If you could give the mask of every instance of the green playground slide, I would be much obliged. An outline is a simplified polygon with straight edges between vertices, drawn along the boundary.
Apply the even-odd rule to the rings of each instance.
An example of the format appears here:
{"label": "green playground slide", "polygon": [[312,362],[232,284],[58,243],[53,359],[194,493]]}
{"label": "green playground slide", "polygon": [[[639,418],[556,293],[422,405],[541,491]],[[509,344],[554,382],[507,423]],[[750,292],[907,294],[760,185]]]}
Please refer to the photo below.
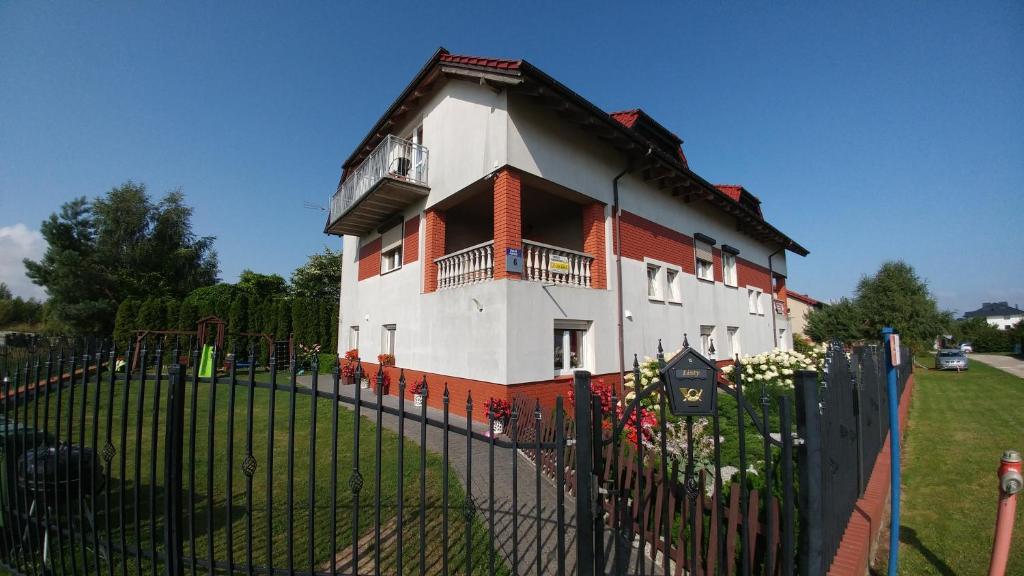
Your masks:
{"label": "green playground slide", "polygon": [[199,368],[199,377],[205,378],[209,378],[213,376],[213,347],[208,345],[204,345],[202,351]]}

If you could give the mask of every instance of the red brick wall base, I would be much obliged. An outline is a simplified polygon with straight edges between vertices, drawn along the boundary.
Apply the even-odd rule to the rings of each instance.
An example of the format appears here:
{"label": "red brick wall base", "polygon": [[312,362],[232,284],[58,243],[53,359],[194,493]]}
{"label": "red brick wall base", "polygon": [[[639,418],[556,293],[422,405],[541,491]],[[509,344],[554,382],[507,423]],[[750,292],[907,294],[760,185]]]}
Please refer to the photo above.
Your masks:
{"label": "red brick wall base", "polygon": [[[411,409],[413,395],[411,391],[414,384],[422,380],[426,376],[428,388],[427,406],[439,409],[443,409],[443,394],[446,384],[449,392],[449,410],[453,415],[465,416],[467,400],[472,393],[473,401],[473,418],[478,422],[487,422],[487,411],[484,405],[490,398],[500,398],[511,402],[514,396],[521,395],[537,399],[545,410],[553,408],[558,396],[567,397],[574,377],[566,376],[543,381],[506,385],[409,369],[404,369],[406,381],[406,398]],[[399,376],[403,369],[399,367],[386,367],[385,371],[390,378],[391,384],[383,390],[385,394],[397,396]],[[371,388],[375,389],[379,365],[363,361],[363,367],[370,381]],[[593,379],[599,379],[619,390],[619,373],[611,374],[593,375]]]}
{"label": "red brick wall base", "polygon": [[[857,502],[841,541],[840,546],[828,572],[829,576],[863,576],[867,573],[875,552],[878,535],[887,514],[889,505],[891,471],[890,458],[890,434],[878,455],[864,494]],[[914,385],[914,376],[910,375],[905,387],[899,410],[901,438],[905,432]]]}

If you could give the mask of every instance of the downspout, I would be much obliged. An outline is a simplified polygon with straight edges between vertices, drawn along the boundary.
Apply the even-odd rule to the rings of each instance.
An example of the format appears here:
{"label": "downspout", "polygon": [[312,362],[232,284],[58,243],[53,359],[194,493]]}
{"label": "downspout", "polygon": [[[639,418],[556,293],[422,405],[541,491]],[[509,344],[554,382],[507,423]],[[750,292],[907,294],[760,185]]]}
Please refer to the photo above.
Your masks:
{"label": "downspout", "polygon": [[[613,178],[613,206],[615,241],[616,269],[617,315],[618,348],[620,385],[624,382],[625,370],[624,331],[624,304],[622,278],[621,221],[621,208],[619,196],[618,181],[632,170],[632,162],[625,169]],[[645,159],[652,154],[653,149],[649,147],[644,157]]]}
{"label": "downspout", "polygon": [[775,285],[772,258],[781,252],[785,252],[785,247],[780,247],[768,256],[770,289],[772,302],[771,303],[773,336],[774,348],[778,348],[779,344],[778,339],[778,334],[776,317],[777,315],[775,308]]}

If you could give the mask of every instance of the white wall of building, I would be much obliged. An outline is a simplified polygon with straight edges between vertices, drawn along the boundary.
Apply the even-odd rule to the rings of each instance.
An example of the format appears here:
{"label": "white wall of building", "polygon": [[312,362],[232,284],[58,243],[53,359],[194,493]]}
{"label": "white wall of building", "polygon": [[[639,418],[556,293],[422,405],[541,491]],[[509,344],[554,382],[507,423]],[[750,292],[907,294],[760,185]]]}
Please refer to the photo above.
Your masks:
{"label": "white wall of building", "polygon": [[986,317],[986,321],[991,325],[995,326],[1001,329],[1006,329],[1013,328],[1018,323],[1024,320],[1024,315],[1013,315],[1009,316],[990,316]]}

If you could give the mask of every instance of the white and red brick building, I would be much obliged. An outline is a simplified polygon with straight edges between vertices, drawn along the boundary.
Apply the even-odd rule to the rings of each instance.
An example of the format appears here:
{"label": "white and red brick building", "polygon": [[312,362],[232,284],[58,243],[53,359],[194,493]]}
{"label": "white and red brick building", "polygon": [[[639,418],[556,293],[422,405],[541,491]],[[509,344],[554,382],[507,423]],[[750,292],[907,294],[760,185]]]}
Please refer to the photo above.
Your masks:
{"label": "white and red brick building", "polygon": [[[713,186],[690,169],[678,138],[639,109],[609,115],[525,61],[457,56],[438,50],[344,163],[341,181],[332,201],[326,233],[344,236],[339,353],[355,347],[370,368],[379,353],[392,353],[409,378],[425,374],[434,386],[447,381],[454,402],[462,402],[468,390],[481,399],[524,392],[545,400],[561,393],[574,368],[582,368],[614,380],[632,365],[632,354],[653,355],[660,338],[667,350],[678,349],[685,335],[691,345],[720,359],[792,345],[786,306],[787,252],[805,255],[807,251],[764,220],[758,199],[740,186]],[[440,402],[440,394],[431,394],[430,404]]]}

